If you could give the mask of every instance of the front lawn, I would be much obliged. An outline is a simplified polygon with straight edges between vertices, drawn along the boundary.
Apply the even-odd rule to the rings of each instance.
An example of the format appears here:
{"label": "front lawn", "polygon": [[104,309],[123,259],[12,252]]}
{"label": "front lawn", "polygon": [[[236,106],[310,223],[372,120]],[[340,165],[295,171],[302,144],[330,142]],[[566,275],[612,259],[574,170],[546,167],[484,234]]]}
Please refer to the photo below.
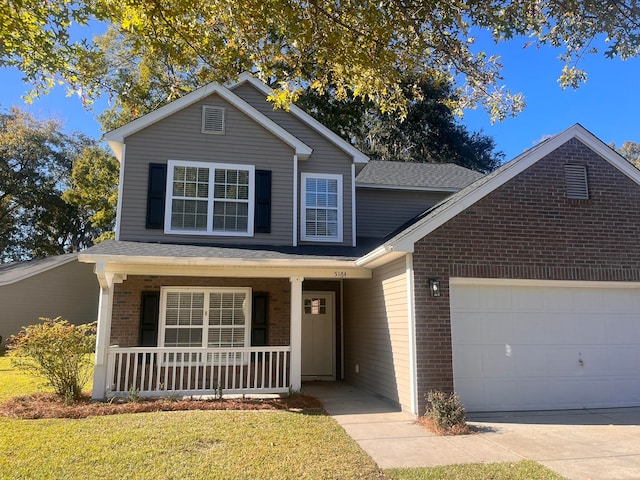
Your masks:
{"label": "front lawn", "polygon": [[562,480],[563,477],[535,462],[526,460],[513,463],[471,464],[445,466],[430,468],[410,468],[385,470],[385,474],[388,480],[476,480],[480,479],[501,480]]}
{"label": "front lawn", "polygon": [[[179,411],[101,416],[75,420],[66,419],[19,420],[0,417],[0,479],[20,479],[47,478],[58,479],[103,478],[140,479],[299,479],[370,479],[383,478],[377,466],[331,417],[283,411]],[[0,402],[17,395],[27,395],[43,391],[39,381],[11,368],[8,357],[0,357]]]}

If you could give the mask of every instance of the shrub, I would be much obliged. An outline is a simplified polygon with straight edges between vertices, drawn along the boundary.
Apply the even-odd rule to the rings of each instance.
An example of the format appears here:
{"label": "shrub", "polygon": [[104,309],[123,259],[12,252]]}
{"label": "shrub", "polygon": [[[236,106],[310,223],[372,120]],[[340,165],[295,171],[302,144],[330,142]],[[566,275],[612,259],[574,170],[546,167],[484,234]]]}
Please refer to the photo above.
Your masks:
{"label": "shrub", "polygon": [[447,432],[462,433],[467,430],[465,410],[458,396],[453,393],[448,393],[441,391],[433,390],[426,393],[426,416],[430,418],[437,426]]}
{"label": "shrub", "polygon": [[40,318],[41,323],[24,327],[17,336],[10,337],[8,347],[12,365],[43,378],[52,386],[56,394],[62,397],[66,403],[70,403],[80,398],[82,390],[90,378],[91,354],[94,350],[95,340],[95,323],[80,325],[72,325],[66,320],[58,317],[54,319],[46,318]]}

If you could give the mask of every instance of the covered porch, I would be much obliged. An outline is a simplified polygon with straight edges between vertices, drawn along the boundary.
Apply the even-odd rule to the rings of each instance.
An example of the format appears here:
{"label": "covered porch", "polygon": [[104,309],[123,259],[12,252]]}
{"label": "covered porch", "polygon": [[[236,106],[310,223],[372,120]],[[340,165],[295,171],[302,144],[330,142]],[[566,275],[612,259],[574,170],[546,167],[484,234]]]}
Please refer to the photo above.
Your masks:
{"label": "covered porch", "polygon": [[[335,311],[341,300],[342,280],[347,279],[370,278],[370,270],[355,265],[353,257],[306,255],[229,248],[111,242],[95,246],[80,255],[80,261],[93,264],[101,287],[95,361],[93,399],[130,396],[218,396],[230,394],[253,395],[276,394],[301,389],[304,363],[309,361],[310,349],[303,339],[319,337],[302,319],[313,320],[333,308],[334,333],[324,340],[331,351],[320,355],[340,355],[340,348],[335,333]],[[327,292],[316,292],[327,285],[334,290]]]}

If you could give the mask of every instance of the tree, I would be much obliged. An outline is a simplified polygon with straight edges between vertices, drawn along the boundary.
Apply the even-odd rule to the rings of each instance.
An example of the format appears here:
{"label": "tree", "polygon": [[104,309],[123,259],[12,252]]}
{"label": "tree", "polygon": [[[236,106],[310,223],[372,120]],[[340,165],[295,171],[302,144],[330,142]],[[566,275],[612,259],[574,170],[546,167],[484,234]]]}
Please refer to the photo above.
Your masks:
{"label": "tree", "polygon": [[613,148],[621,155],[638,168],[640,168],[640,143],[626,141],[621,145],[620,149],[617,149],[614,144],[610,145]]}
{"label": "tree", "polygon": [[329,95],[320,96],[312,90],[307,90],[298,101],[298,105],[375,160],[435,163],[453,163],[485,173],[497,168],[504,159],[503,152],[495,152],[495,144],[492,138],[479,132],[470,133],[457,119],[449,105],[455,102],[452,86],[445,84],[435,84],[427,79],[410,78],[403,83],[403,90],[408,101],[406,118],[402,120],[395,112],[383,112],[372,102],[365,102],[351,96],[341,101]]}
{"label": "tree", "polygon": [[[119,97],[145,95],[138,87],[156,82],[155,78],[134,75],[134,84],[117,83],[135,69],[152,65],[163,69],[163,90],[179,91],[214,80],[225,82],[244,70],[254,70],[263,80],[279,82],[271,98],[278,105],[287,105],[309,85],[320,93],[333,86],[340,100],[350,93],[357,97],[374,101],[383,112],[393,110],[406,111],[406,98],[402,89],[403,73],[413,70],[434,80],[457,84],[456,108],[484,106],[495,120],[517,112],[524,106],[520,95],[510,93],[501,83],[499,59],[474,48],[474,35],[480,30],[489,30],[497,43],[518,36],[528,37],[530,45],[551,45],[561,49],[564,66],[560,79],[562,86],[576,86],[587,77],[576,65],[584,55],[603,52],[607,57],[637,57],[640,44],[640,10],[634,1],[582,0],[560,2],[550,0],[492,1],[422,1],[384,0],[379,2],[314,0],[239,0],[229,1],[173,0],[125,1],[115,4],[110,0],[7,0],[0,9],[0,65],[18,66],[39,91],[45,91],[57,82],[63,82],[87,99],[106,89]],[[73,41],[71,28],[94,20],[109,24],[113,35],[123,35],[126,55],[119,58],[92,41]],[[124,60],[131,65],[123,71],[119,69]]]}
{"label": "tree", "polygon": [[[83,178],[82,170],[87,170],[86,163],[91,164],[87,171],[113,168],[114,159],[98,148],[93,140],[80,135],[62,133],[60,124],[52,120],[41,121],[14,107],[6,113],[0,113],[0,262],[26,259],[77,251],[88,246],[107,229],[112,228],[113,216],[106,213],[100,215],[95,203],[91,205],[82,193],[82,188],[96,188],[94,195],[101,195],[108,200],[99,208],[105,211],[116,208],[112,190],[117,189],[117,166],[115,175],[99,177],[105,184],[95,181],[89,186]],[[71,176],[75,171],[79,171],[76,178]],[[103,167],[108,162],[109,167]]]}

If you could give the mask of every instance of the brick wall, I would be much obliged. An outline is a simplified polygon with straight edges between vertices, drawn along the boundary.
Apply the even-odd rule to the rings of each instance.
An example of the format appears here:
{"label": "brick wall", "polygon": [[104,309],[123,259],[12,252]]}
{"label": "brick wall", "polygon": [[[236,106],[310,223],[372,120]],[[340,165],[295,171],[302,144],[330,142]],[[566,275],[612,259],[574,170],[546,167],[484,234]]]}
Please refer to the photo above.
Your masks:
{"label": "brick wall", "polygon": [[167,286],[231,287],[251,287],[253,292],[269,292],[269,344],[273,346],[284,345],[289,345],[290,309],[290,283],[288,279],[248,279],[226,278],[153,276],[128,276],[124,283],[115,285],[112,315],[111,344],[116,344],[124,347],[137,346],[139,341],[141,295],[143,291],[160,291],[160,287]]}
{"label": "brick wall", "polygon": [[[449,390],[453,388],[449,287],[449,277],[502,278],[602,281],[640,281],[640,187],[576,139],[573,139],[416,243],[414,252],[418,396],[422,410],[425,392],[433,388]],[[590,200],[570,200],[565,197],[564,167],[566,163],[587,165]],[[428,290],[428,279],[433,277],[440,281],[442,297],[431,297]]]}

